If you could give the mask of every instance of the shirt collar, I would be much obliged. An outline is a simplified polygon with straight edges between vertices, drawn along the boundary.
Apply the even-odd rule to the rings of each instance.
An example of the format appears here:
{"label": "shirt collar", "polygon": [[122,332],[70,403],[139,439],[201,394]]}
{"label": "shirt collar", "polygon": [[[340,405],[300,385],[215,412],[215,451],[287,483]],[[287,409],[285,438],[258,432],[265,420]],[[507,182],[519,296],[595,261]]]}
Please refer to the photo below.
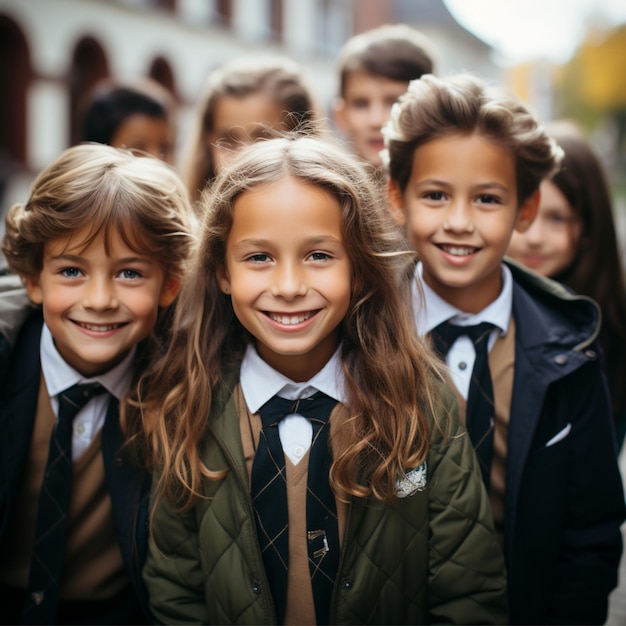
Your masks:
{"label": "shirt collar", "polygon": [[241,388],[247,405],[251,413],[257,413],[260,407],[276,395],[293,400],[309,397],[317,391],[321,391],[341,403],[346,404],[346,396],[343,386],[343,374],[341,369],[340,348],[338,348],[323,368],[308,381],[304,382],[295,382],[275,370],[260,357],[253,344],[248,344],[241,366],[240,375]]}
{"label": "shirt collar", "polygon": [[423,301],[416,284],[413,287],[413,301],[419,334],[426,334],[445,321],[450,320],[459,325],[473,325],[482,322],[489,322],[498,328],[501,336],[506,335],[512,311],[512,275],[508,267],[503,264],[501,266],[503,286],[498,298],[477,314],[471,314],[464,312],[450,304],[433,291],[422,279],[423,267],[421,261],[416,268],[416,276],[423,289]]}
{"label": "shirt collar", "polygon": [[111,394],[119,400],[123,397],[129,386],[136,347],[135,345],[121,363],[106,372],[97,376],[86,378],[69,365],[63,358],[56,347],[51,333],[45,322],[42,331],[40,349],[41,365],[49,396],[54,397],[74,384],[86,382],[99,382]]}

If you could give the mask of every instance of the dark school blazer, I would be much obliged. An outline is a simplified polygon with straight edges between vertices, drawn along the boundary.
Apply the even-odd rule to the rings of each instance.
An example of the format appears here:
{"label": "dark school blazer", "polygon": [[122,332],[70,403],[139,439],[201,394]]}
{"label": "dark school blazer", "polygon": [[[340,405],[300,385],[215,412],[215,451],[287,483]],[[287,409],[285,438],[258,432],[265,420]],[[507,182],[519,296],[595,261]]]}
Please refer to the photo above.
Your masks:
{"label": "dark school blazer", "polygon": [[[43,322],[41,313],[35,311],[24,324],[12,349],[4,336],[0,335],[0,542],[4,535],[19,486],[24,464],[28,454],[35,416],[40,380],[40,339]],[[147,551],[148,529],[148,504],[150,485],[150,478],[147,473],[131,463],[123,448],[123,436],[119,425],[118,402],[113,397],[110,402],[102,432],[102,449],[107,487],[111,498],[113,517],[118,542],[126,569],[147,621],[151,624],[147,595],[141,574]]]}
{"label": "dark school blazer", "polygon": [[559,285],[506,261],[513,274],[513,314],[516,326],[514,379],[508,439],[507,478],[505,501],[505,554],[508,572],[510,620],[514,624],[601,624],[606,620],[608,595],[616,585],[622,546],[620,527],[626,516],[611,409],[597,337],[600,323],[599,308],[588,298],[575,296]]}

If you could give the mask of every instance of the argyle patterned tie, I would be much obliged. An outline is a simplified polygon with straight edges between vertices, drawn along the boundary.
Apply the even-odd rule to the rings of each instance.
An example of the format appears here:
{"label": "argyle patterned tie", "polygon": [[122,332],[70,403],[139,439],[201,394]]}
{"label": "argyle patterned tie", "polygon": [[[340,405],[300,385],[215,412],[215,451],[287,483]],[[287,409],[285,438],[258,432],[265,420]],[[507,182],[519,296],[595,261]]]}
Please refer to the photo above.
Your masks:
{"label": "argyle patterned tie", "polygon": [[79,410],[93,397],[106,391],[99,383],[75,385],[59,395],[59,404],[58,417],[51,436],[48,458],[38,504],[33,551],[31,558],[28,589],[22,624],[54,624],[58,602],[59,582],[62,571],[67,525],[67,518],[71,489],[72,467],[71,449],[72,437],[72,422]]}
{"label": "argyle patterned tie", "polygon": [[317,624],[328,624],[330,604],[339,557],[339,543],[335,497],[328,483],[328,477],[332,460],[328,444],[328,420],[336,401],[322,392],[318,392],[311,397],[294,401],[275,396],[259,409],[262,425],[258,449],[254,457],[251,479],[251,491],[258,533],[265,566],[276,606],[278,624],[283,623],[285,614],[289,546],[288,515],[285,461],[277,425],[284,416],[291,414],[301,415],[310,420],[313,430],[312,441],[309,456],[306,505],[307,539],[310,573]]}
{"label": "argyle patterned tie", "polygon": [[495,422],[495,412],[492,380],[488,360],[488,342],[491,331],[496,327],[492,324],[485,322],[476,325],[466,326],[459,326],[446,321],[441,324],[431,331],[434,345],[438,353],[445,359],[450,348],[459,336],[468,336],[474,345],[476,354],[467,401],[466,418],[466,427],[476,452],[485,485],[489,490],[491,466],[493,454],[493,442]]}

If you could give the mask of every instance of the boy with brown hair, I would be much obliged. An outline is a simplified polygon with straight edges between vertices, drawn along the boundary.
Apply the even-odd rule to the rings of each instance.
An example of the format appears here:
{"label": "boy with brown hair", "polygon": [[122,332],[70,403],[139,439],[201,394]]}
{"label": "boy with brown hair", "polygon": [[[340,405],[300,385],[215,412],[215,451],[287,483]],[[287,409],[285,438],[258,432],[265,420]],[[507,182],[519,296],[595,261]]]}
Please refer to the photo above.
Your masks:
{"label": "boy with brown hair", "polygon": [[21,329],[6,328],[0,338],[0,597],[2,623],[55,624],[134,624],[151,622],[141,571],[147,548],[147,503],[151,481],[126,445],[120,415],[127,394],[152,353],[165,338],[166,325],[163,313],[176,297],[191,248],[191,211],[183,184],[169,166],[154,158],[136,158],[129,152],[103,145],[86,144],[66,150],[36,178],[28,203],[10,207],[2,248],[11,269],[22,278],[35,308],[23,324],[14,316]]}
{"label": "boy with brown hair", "polygon": [[597,337],[600,325],[599,307],[590,298],[574,295],[557,284],[503,260],[513,231],[526,231],[537,213],[539,183],[557,167],[561,152],[526,107],[515,98],[487,86],[469,74],[440,79],[428,75],[412,83],[395,107],[384,131],[389,159],[390,195],[396,216],[420,258],[415,275],[421,280],[423,295],[414,294],[418,329],[432,338],[435,347],[445,361],[489,491],[496,529],[507,561],[510,620],[512,624],[600,624],[606,620],[608,594],[616,585],[622,545],[620,526],[626,516],[610,406]]}
{"label": "boy with brown hair", "polygon": [[333,107],[334,120],[338,128],[353,145],[358,156],[376,167],[380,167],[382,163],[379,154],[384,147],[381,128],[388,118],[392,105],[406,90],[410,81],[434,70],[434,60],[431,44],[424,34],[404,24],[383,26],[354,36],[345,43],[338,56],[339,96]]}

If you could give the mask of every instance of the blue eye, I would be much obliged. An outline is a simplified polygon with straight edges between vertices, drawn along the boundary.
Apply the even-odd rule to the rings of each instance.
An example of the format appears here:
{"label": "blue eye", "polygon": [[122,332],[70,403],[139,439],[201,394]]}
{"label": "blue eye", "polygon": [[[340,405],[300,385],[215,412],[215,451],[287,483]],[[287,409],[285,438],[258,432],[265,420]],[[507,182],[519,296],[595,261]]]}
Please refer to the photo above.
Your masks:
{"label": "blue eye", "polygon": [[64,268],[59,272],[64,276],[70,278],[74,278],[79,277],[81,273],[79,269],[75,267],[67,267],[69,268]]}
{"label": "blue eye", "polygon": [[141,273],[135,270],[131,269],[123,269],[120,274],[123,278],[128,279],[134,279],[142,277]]}

